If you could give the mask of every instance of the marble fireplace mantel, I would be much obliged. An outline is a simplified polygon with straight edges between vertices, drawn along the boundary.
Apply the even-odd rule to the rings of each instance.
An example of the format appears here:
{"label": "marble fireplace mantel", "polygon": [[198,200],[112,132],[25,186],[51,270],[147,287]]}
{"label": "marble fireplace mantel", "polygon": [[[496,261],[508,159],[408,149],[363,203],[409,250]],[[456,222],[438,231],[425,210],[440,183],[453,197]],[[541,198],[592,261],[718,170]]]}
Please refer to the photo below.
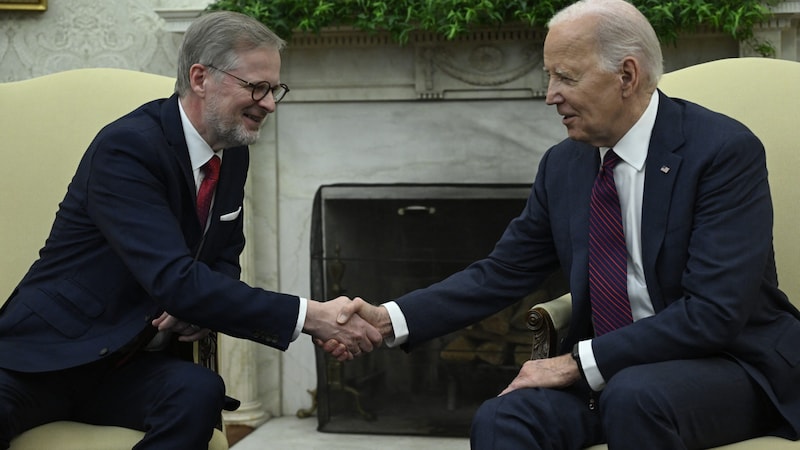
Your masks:
{"label": "marble fireplace mantel", "polygon": [[[370,34],[348,29],[328,29],[317,35],[299,34],[291,38],[283,55],[281,77],[292,90],[264,127],[260,141],[251,148],[251,167],[246,194],[246,232],[248,244],[242,257],[243,279],[251,285],[308,296],[310,288],[309,261],[309,230],[313,196],[320,184],[361,183],[531,183],[541,153],[565,136],[556,114],[543,103],[545,80],[541,65],[542,31],[514,27],[468,33],[450,42],[426,33],[413,34],[406,45],[395,44],[387,34]],[[292,415],[313,405],[309,392],[317,387],[313,345],[305,334],[284,353],[245,341],[226,337],[220,338],[220,366],[231,395],[243,401],[241,410],[225,416],[227,422],[256,426],[275,415]],[[724,34],[700,34],[681,38],[677,46],[664,47],[666,71],[714,59],[747,55],[747,51]],[[800,0],[782,3],[774,19],[756,31],[775,43],[779,58],[798,60],[797,35]],[[202,10],[158,10],[168,30],[181,33]]]}

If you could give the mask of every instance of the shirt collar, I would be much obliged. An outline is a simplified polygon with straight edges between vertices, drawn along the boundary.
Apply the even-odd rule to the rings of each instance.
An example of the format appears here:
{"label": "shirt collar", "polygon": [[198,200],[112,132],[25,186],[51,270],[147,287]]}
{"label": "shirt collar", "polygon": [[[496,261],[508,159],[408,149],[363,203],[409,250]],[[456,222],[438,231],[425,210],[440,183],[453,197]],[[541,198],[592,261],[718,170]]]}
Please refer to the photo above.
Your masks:
{"label": "shirt collar", "polygon": [[[639,119],[618,142],[614,147],[614,152],[624,161],[638,171],[643,170],[647,155],[652,132],[655,125],[659,101],[658,91],[656,90],[652,94],[647,108]],[[601,157],[605,155],[608,147],[600,147]]]}
{"label": "shirt collar", "polygon": [[[201,136],[188,118],[179,99],[178,103],[181,120],[183,127],[185,140],[187,145],[193,171],[197,171],[215,154],[213,150]],[[221,150],[216,153],[221,159],[224,150]]]}

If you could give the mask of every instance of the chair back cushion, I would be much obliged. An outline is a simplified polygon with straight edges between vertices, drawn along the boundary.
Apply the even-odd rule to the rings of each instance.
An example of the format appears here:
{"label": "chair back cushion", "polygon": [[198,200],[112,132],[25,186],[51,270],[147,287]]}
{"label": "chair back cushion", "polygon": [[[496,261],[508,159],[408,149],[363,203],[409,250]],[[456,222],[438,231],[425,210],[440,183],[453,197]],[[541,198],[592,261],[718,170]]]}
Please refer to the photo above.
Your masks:
{"label": "chair back cushion", "polygon": [[667,95],[688,100],[735,118],[750,128],[762,141],[766,150],[770,184],[774,206],[774,243],[780,287],[795,305],[800,307],[800,212],[800,187],[797,176],[800,171],[800,62],[762,58],[734,58],[714,61],[685,68],[664,75],[658,87]]}
{"label": "chair back cushion", "polygon": [[174,91],[174,78],[128,70],[103,68],[73,70],[16,82],[0,83],[0,147],[3,157],[0,163],[0,219],[2,223],[0,237],[0,305],[4,302],[36,258],[50,230],[58,204],[62,199],[80,158],[93,138],[103,126],[148,101],[169,96]]}

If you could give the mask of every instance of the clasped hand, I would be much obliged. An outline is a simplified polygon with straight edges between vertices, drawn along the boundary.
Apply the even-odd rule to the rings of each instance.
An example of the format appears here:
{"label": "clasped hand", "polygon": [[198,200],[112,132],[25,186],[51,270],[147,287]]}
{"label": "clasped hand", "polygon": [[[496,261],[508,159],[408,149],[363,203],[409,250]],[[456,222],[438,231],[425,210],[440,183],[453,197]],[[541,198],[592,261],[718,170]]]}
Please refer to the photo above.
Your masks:
{"label": "clasped hand", "polygon": [[[318,302],[309,300],[305,324],[303,331],[313,337],[315,343],[340,361],[350,360],[366,352],[370,352],[381,345],[383,337],[376,327],[363,317],[365,316],[352,307],[355,302],[344,296],[325,302]],[[342,311],[350,311],[354,312],[342,321]]]}
{"label": "clasped hand", "polygon": [[160,317],[153,320],[151,324],[160,331],[167,331],[175,333],[179,335],[178,340],[182,342],[193,342],[198,341],[206,337],[212,330],[200,327],[181,320],[173,316],[166,312],[163,312]]}

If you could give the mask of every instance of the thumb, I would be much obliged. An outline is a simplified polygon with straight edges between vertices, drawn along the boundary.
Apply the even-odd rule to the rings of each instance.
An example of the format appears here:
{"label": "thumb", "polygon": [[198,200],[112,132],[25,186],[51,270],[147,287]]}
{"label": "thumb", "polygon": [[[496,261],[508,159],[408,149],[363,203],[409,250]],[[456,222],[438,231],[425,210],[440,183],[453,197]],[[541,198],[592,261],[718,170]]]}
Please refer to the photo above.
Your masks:
{"label": "thumb", "polygon": [[351,301],[346,304],[342,309],[341,308],[337,317],[337,323],[340,325],[347,323],[351,316],[357,312],[360,306],[356,301]]}

